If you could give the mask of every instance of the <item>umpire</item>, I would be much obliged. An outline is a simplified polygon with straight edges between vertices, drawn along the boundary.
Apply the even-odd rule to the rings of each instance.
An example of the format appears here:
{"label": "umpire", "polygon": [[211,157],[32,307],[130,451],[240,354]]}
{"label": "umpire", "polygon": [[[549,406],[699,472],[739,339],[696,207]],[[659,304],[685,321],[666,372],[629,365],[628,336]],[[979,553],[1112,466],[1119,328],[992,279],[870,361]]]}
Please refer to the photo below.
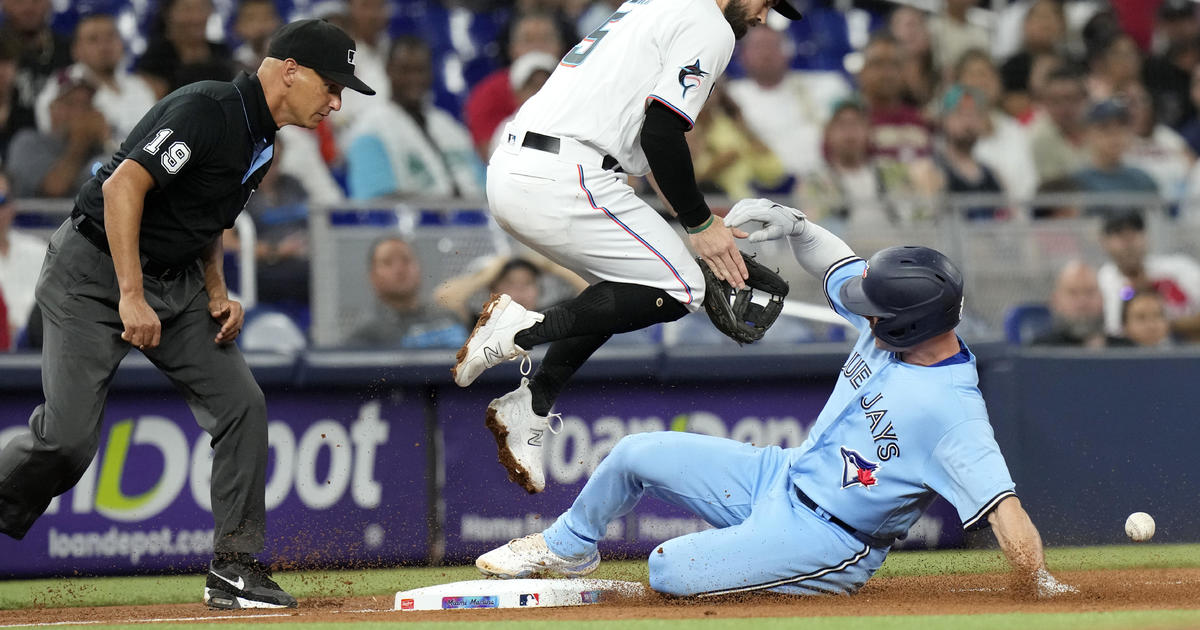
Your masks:
{"label": "umpire", "polygon": [[221,239],[271,166],[275,133],[284,124],[313,128],[340,106],[343,86],[371,96],[375,92],[354,76],[355,42],[337,27],[320,20],[300,20],[279,29],[254,77],[243,73],[231,82],[204,81],[186,86],[165,97],[144,116],[118,150],[77,195],[72,216],[52,237],[35,294],[45,320],[42,377],[45,403],[35,408],[26,431],[0,451],[0,531],[20,540],[54,497],[73,487],[95,456],[108,386],[119,363],[132,346],[139,349],[182,391],[198,422],[212,437],[211,501],[215,524],[214,551],[203,599],[213,608],[296,607],[297,601],[273,581],[267,568],[252,556],[264,549],[267,418],[264,397],[234,342],[243,324],[243,306],[230,299],[222,272]]}

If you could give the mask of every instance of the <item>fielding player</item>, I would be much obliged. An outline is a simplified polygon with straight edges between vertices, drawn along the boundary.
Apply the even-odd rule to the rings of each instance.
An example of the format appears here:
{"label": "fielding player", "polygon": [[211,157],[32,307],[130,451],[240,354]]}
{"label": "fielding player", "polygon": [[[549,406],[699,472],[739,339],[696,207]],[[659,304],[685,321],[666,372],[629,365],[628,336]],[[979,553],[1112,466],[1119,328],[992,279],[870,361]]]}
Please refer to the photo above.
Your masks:
{"label": "fielding player", "polygon": [[592,284],[577,297],[538,313],[526,310],[502,294],[486,305],[474,332],[459,352],[453,373],[456,384],[467,387],[487,368],[528,353],[535,345],[551,343],[534,377],[489,405],[486,418],[511,479],[532,493],[544,490],[542,439],[553,404],[571,376],[611,335],[679,319],[703,304],[705,277],[672,227],[627,184],[627,174],[650,174],[689,234],[690,244],[717,276],[741,289],[748,274],[731,232],[709,209],[697,187],[685,136],[731,56],[735,40],[765,20],[769,7],[794,20],[801,15],[784,0],[630,0],[565,56],[542,89],[522,106],[488,164],[487,195],[494,219],[519,240]]}
{"label": "fielding player", "polygon": [[837,236],[805,220],[801,212],[763,200],[739,201],[726,218],[726,225],[741,227],[757,221],[765,226],[749,236],[753,242],[788,236],[798,262],[821,279],[831,307],[861,332],[830,397],[805,442],[799,448],[758,447],[704,435],[673,432],[644,433],[625,437],[597,468],[570,509],[544,532],[521,538],[481,556],[475,564],[483,573],[516,578],[545,572],[577,577],[592,572],[600,562],[597,547],[608,523],[628,513],[645,494],[688,509],[717,528],[666,540],[649,555],[650,587],[672,595],[714,595],[766,589],[795,594],[855,593],[879,567],[896,538],[905,534],[937,494],[955,506],[966,529],[990,524],[1021,585],[1043,596],[1075,591],[1046,572],[1040,536],[1019,502],[1005,462],[994,439],[978,384],[975,358],[954,331],[963,307],[962,276],[940,252],[922,247],[892,247],[863,262]]}
{"label": "fielding player", "polygon": [[222,271],[221,233],[230,227],[270,167],[276,130],[285,124],[313,128],[340,105],[343,86],[371,95],[373,91],[353,75],[355,42],[337,27],[320,20],[304,20],[284,26],[273,38],[266,57],[253,77],[243,74],[230,82],[202,81],[177,90],[156,104],[138,123],[116,153],[79,192],[71,218],[53,235],[35,294],[45,320],[42,375],[45,403],[33,410],[28,431],[12,439],[0,453],[0,531],[20,540],[54,497],[75,486],[95,455],[108,385],[121,359],[135,346],[180,388],[200,425],[212,436],[211,508],[215,519],[214,551],[203,599],[216,608],[293,607],[297,601],[271,580],[269,570],[251,555],[263,550],[266,524],[265,487],[268,445],[265,399],[234,341],[244,323],[242,306],[229,298]]}

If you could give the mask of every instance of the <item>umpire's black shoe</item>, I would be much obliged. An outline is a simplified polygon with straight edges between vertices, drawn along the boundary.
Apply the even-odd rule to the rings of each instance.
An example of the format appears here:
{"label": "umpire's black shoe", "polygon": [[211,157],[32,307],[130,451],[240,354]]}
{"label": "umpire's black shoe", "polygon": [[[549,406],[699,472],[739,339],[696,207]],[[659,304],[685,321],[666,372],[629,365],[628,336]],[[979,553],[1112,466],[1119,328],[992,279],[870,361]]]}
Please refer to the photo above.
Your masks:
{"label": "umpire's black shoe", "polygon": [[270,569],[252,556],[244,553],[234,554],[219,554],[211,561],[204,592],[204,601],[210,608],[221,609],[266,608],[295,608],[298,601],[271,579]]}

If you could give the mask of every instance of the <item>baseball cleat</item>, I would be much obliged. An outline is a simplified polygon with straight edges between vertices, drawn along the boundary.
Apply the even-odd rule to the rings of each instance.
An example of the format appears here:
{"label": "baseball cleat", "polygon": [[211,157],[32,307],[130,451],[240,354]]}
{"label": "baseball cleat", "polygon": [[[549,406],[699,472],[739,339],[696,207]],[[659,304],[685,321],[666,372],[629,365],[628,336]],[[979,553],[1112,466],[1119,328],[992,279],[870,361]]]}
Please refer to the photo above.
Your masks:
{"label": "baseball cleat", "polygon": [[485,425],[492,432],[497,444],[499,461],[507,470],[509,480],[519,485],[532,495],[545,490],[544,455],[544,438],[546,432],[557,433],[550,425],[550,419],[559,415],[539,416],[532,410],[532,397],[528,378],[522,378],[520,385],[517,389],[491,402],[487,409]]}
{"label": "baseball cleat", "polygon": [[558,575],[570,578],[583,577],[595,571],[601,561],[598,550],[583,558],[570,558],[557,555],[549,549],[541,532],[517,539],[484,554],[476,560],[476,565],[482,574],[506,579],[553,575]]}
{"label": "baseball cleat", "polygon": [[[455,383],[461,387],[467,387],[486,369],[517,357],[528,358],[528,351],[517,345],[514,339],[516,334],[543,320],[544,316],[540,313],[527,310],[506,294],[494,294],[484,308],[473,331],[456,355],[456,364],[451,370]],[[526,374],[528,369],[523,369],[521,373]]]}
{"label": "baseball cleat", "polygon": [[210,564],[203,600],[210,608],[220,609],[271,608],[297,608],[297,600],[285,591],[271,579],[271,572],[266,566],[248,554],[242,553],[218,554]]}

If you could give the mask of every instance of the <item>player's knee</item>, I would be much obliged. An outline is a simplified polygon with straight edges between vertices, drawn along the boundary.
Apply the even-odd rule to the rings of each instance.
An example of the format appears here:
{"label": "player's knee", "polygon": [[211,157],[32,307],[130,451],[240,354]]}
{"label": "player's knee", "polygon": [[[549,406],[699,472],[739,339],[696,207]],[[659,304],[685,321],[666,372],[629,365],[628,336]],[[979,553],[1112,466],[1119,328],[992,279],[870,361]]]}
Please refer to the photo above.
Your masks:
{"label": "player's knee", "polygon": [[698,594],[693,581],[689,579],[691,572],[687,569],[688,560],[678,558],[673,554],[669,542],[658,545],[651,553],[648,562],[650,587],[656,592],[676,596],[686,596]]}
{"label": "player's knee", "polygon": [[655,437],[658,432],[640,433],[628,435],[619,440],[605,459],[612,460],[612,465],[617,465],[627,469],[639,463],[653,461],[658,441]]}
{"label": "player's knee", "polygon": [[255,381],[251,378],[242,382],[236,387],[232,388],[224,398],[226,408],[212,410],[217,417],[227,419],[238,424],[241,430],[265,430],[267,423],[267,412],[265,396]]}

